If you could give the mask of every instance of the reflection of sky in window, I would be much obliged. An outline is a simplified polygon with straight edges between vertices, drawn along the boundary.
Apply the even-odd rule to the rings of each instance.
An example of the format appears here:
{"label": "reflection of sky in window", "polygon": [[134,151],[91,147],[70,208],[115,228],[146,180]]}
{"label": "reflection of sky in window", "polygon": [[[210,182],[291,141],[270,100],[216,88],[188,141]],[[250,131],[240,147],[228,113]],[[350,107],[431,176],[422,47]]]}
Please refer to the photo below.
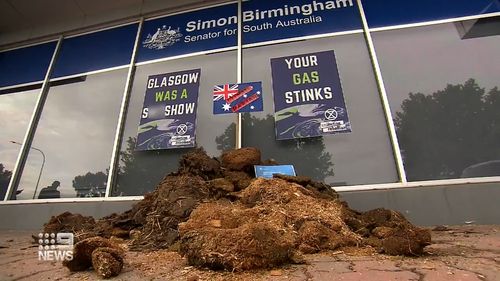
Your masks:
{"label": "reflection of sky in window", "polygon": [[14,168],[21,145],[12,143],[9,141],[15,141],[19,143],[22,143],[38,97],[39,89],[36,90],[0,95],[0,126],[1,130],[0,137],[0,163],[2,163],[6,169],[12,171]]}
{"label": "reflection of sky in window", "polygon": [[[127,69],[86,76],[86,82],[75,83],[52,87],[49,91],[48,97],[33,142],[33,146],[43,150],[46,156],[46,162],[37,191],[57,180],[61,182],[59,189],[62,197],[75,197],[75,192],[71,182],[76,175],[83,175],[88,172],[94,173],[100,171],[105,172],[109,166],[112,148],[126,77]],[[31,199],[40,169],[42,158],[39,152],[31,150],[18,188],[24,190],[17,199]]]}
{"label": "reflection of sky in window", "polygon": [[372,33],[388,96],[392,111],[399,111],[402,101],[407,98],[410,92],[420,92],[426,94],[430,94],[445,88],[447,84],[462,84],[470,78],[475,78],[479,85],[487,90],[499,85],[500,61],[499,56],[500,36],[494,36],[462,40],[454,24],[443,24],[431,26],[390,31],[384,31]]}

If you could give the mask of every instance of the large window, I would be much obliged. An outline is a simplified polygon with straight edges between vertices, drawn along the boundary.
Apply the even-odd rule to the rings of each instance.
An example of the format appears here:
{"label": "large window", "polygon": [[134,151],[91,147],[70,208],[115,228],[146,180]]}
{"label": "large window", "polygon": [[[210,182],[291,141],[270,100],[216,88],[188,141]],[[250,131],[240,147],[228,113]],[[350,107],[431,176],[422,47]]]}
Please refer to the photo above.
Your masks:
{"label": "large window", "polygon": [[408,178],[410,181],[462,178],[500,175],[500,92],[499,87],[500,59],[499,46],[498,17],[487,19],[378,32],[372,33],[386,87]]}
{"label": "large window", "polygon": [[[322,180],[334,186],[397,182],[398,178],[384,115],[363,34],[349,35],[284,44],[245,49],[243,59],[243,73],[245,81],[263,81],[264,112],[244,115],[243,122],[243,146],[258,146],[262,150],[264,158],[273,158],[280,163],[295,165],[298,174],[310,176],[317,180]],[[274,110],[270,59],[273,58],[332,50],[335,54],[347,109],[352,127],[352,133],[288,140],[276,140],[274,125]]]}
{"label": "large window", "polygon": [[[118,27],[66,38],[61,42],[59,51],[53,67],[49,88],[41,116],[36,126],[35,134],[24,165],[13,199],[46,199],[68,197],[85,197],[104,196],[119,112],[127,75],[127,66],[130,62],[131,55],[138,24],[129,24]],[[88,74],[92,71],[98,71],[98,74]],[[109,70],[121,66],[120,70]]]}
{"label": "large window", "polygon": [[[17,195],[17,199],[72,197],[101,196],[105,188],[106,176],[110,161],[112,148],[127,71],[125,69],[86,76],[71,80],[66,84],[51,87],[35,135],[17,191],[22,191]],[[45,192],[40,196],[41,189],[49,186],[57,186],[58,192]]]}
{"label": "large window", "polygon": [[[460,0],[384,1],[366,0],[362,2],[384,82],[376,80],[364,32],[357,1],[295,1],[289,2],[251,0],[243,2],[242,45],[242,82],[262,82],[264,112],[242,113],[242,146],[258,146],[264,159],[271,158],[282,164],[293,164],[298,174],[308,176],[334,186],[348,186],[400,182],[396,160],[400,159],[392,145],[379,87],[385,86],[407,178],[414,181],[500,176],[500,54],[500,19],[497,15],[500,8],[497,0]],[[191,148],[140,151],[136,149],[137,135],[149,76],[201,69],[196,126],[196,145],[213,157],[235,146],[237,114],[213,115],[213,90],[215,85],[237,83],[237,2],[154,18],[67,37],[59,41],[53,41],[0,52],[0,198],[4,198],[27,132],[30,139],[16,177],[11,199],[62,198],[106,196],[107,180],[111,178],[110,196],[133,196],[152,191],[166,174],[177,170],[179,158]],[[333,51],[352,132],[304,138],[294,132],[295,139],[277,140],[273,86],[271,59]],[[50,78],[41,98],[40,108],[33,114],[40,91],[56,48],[58,54],[52,65]],[[287,120],[294,131],[302,115],[297,101],[297,111],[283,111],[295,117]],[[130,67],[131,86],[127,108],[121,108]],[[115,141],[117,124],[124,125],[122,138]],[[115,160],[118,164],[110,178],[110,164]],[[111,159],[114,146],[119,147],[117,159]],[[475,18],[474,20],[458,21],[460,17]],[[27,128],[33,115],[36,124]],[[136,40],[139,24],[142,36]],[[148,123],[148,130],[159,129]],[[136,44],[136,58],[131,59]]]}
{"label": "large window", "polygon": [[45,76],[56,45],[55,41],[0,52],[0,200],[4,199],[20,151],[37,101],[39,96],[41,84]]}
{"label": "large window", "polygon": [[179,157],[190,149],[173,149],[150,151],[135,151],[135,145],[147,83],[148,76],[153,75],[201,68],[201,77],[199,90],[196,131],[196,144],[203,147],[209,155],[218,156],[223,147],[234,147],[235,132],[226,136],[225,132],[235,124],[236,120],[236,115],[225,115],[213,116],[212,93],[214,85],[236,82],[236,52],[233,51],[168,61],[143,65],[139,66],[134,74],[135,78],[131,93],[131,98],[127,115],[125,129],[121,149],[119,172],[116,186],[112,189],[112,194],[116,196],[131,195],[142,195],[146,192],[151,191],[167,173],[177,170]]}

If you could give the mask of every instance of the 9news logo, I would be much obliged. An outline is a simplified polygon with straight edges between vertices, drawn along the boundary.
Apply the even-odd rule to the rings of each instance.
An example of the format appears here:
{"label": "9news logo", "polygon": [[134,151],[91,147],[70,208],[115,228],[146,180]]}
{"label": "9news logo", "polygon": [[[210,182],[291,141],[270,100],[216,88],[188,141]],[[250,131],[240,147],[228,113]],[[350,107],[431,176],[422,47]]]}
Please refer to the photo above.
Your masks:
{"label": "9news logo", "polygon": [[38,241],[39,244],[38,257],[39,260],[50,261],[60,261],[67,260],[69,261],[73,259],[73,251],[74,237],[73,233],[39,233],[38,236],[39,240]]}

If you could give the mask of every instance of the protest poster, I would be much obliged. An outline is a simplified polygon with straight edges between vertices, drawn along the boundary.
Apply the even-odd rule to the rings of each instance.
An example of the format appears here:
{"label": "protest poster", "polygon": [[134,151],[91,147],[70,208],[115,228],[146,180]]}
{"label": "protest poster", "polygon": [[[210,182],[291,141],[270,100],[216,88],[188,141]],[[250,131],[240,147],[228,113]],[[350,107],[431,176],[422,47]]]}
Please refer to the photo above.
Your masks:
{"label": "protest poster", "polygon": [[279,140],[310,137],[351,132],[351,128],[344,99],[334,51],[318,52],[271,59],[273,91],[275,110],[275,116],[276,138]]}
{"label": "protest poster", "polygon": [[147,80],[147,84],[143,107],[137,137],[136,150],[151,150],[193,147],[195,147],[196,118],[198,97],[201,69],[195,69],[170,73],[153,75],[149,76]]}

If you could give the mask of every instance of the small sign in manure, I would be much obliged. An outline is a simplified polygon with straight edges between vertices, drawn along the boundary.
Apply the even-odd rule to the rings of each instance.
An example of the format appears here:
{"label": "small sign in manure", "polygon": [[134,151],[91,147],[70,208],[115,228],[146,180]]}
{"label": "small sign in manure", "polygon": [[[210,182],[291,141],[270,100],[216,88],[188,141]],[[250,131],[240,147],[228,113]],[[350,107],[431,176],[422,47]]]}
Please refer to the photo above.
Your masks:
{"label": "small sign in manure", "polygon": [[200,77],[201,73],[201,69],[183,71],[149,76],[147,80],[147,85],[137,138],[136,150],[151,150],[194,147],[195,143],[196,117]]}
{"label": "small sign in manure", "polygon": [[276,139],[280,140],[311,137],[341,133],[351,132],[351,128],[344,99],[334,51],[319,52],[271,59],[273,90],[275,106]]}
{"label": "small sign in manure", "polygon": [[273,174],[280,174],[285,175],[296,176],[295,170],[293,165],[279,165],[267,166],[255,165],[254,168],[256,177],[269,178],[273,178]]}

